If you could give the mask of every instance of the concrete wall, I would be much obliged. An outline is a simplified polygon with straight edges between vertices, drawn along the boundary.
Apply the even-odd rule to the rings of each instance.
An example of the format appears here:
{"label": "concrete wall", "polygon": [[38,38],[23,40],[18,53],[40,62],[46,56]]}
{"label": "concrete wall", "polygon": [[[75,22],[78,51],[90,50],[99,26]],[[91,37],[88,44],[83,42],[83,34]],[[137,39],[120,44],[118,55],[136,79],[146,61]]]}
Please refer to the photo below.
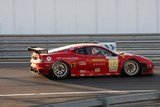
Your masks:
{"label": "concrete wall", "polygon": [[0,0],[0,34],[110,34],[131,33],[160,33],[160,0]]}

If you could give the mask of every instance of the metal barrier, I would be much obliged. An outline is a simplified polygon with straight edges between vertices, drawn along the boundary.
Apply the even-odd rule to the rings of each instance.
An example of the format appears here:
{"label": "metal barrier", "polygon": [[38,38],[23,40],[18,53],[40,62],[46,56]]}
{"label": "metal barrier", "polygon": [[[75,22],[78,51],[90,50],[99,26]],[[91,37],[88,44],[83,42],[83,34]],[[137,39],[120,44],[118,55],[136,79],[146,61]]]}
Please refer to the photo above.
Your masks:
{"label": "metal barrier", "polygon": [[0,61],[8,60],[13,59],[29,59],[30,55],[31,54],[27,51],[27,47],[30,46],[38,46],[44,48],[54,48],[68,44],[78,43],[90,41],[107,42],[116,42],[118,51],[123,51],[135,54],[137,54],[145,56],[151,59],[155,64],[160,63],[160,35],[156,34],[143,34],[137,35],[131,34],[129,35],[0,35]]}
{"label": "metal barrier", "polygon": [[[43,105],[43,107],[108,107],[112,106],[119,107],[123,107],[123,105],[128,104],[128,106],[127,107],[130,105],[136,107],[138,101],[140,103],[148,101],[154,101],[155,104],[155,101],[160,100],[160,93],[158,92],[153,92],[151,93],[143,93],[139,94],[123,95],[110,97],[106,97],[98,98],[87,99],[72,101],[57,103],[55,104]],[[154,107],[151,104],[150,102],[150,106]],[[157,107],[159,107],[160,105],[157,105]]]}

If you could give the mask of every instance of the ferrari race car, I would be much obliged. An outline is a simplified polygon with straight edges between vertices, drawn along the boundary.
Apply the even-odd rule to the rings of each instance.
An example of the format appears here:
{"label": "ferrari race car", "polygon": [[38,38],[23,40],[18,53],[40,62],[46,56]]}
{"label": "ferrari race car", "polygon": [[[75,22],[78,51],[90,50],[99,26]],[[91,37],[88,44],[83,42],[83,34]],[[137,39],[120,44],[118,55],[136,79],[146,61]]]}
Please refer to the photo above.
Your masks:
{"label": "ferrari race car", "polygon": [[146,74],[152,74],[154,69],[154,64],[148,59],[142,56],[125,53],[118,53],[110,50],[101,45],[94,43],[82,43],[80,44],[74,44],[61,47],[48,50],[43,48],[33,47],[29,47],[28,50],[33,52],[31,58],[30,63],[31,61],[31,71],[40,74],[50,77],[55,78],[65,78],[71,76],[79,77],[84,76],[100,76],[115,75],[119,75],[134,76]]}

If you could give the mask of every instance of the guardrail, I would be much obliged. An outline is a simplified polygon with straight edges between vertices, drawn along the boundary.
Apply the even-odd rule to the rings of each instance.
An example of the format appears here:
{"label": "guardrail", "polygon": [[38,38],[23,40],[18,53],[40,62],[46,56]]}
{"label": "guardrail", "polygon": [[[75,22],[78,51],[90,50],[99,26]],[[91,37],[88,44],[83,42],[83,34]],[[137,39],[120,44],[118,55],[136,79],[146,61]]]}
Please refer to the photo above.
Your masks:
{"label": "guardrail", "polygon": [[31,54],[27,51],[27,47],[30,46],[38,46],[44,48],[54,48],[68,44],[78,43],[90,41],[107,42],[116,42],[117,44],[117,50],[119,51],[123,51],[135,54],[139,54],[147,57],[151,59],[156,64],[160,63],[160,35],[156,34],[141,34],[139,35],[135,34],[132,34],[128,35],[0,35],[0,61],[9,60],[14,59],[12,60],[19,59],[29,59],[30,55]]}
{"label": "guardrail", "polygon": [[[154,101],[154,104],[156,100],[160,100],[160,93],[158,92],[153,92],[151,93],[144,93],[138,94],[124,95],[109,97],[105,97],[97,98],[87,99],[72,101],[57,103],[55,104],[43,105],[43,107],[108,107],[112,106],[119,107],[117,106],[122,107],[124,107],[122,106],[128,104],[129,107],[130,105],[135,107],[137,106],[137,102],[142,103],[142,102],[151,101]],[[151,106],[151,102],[150,103],[150,106],[154,107],[153,106],[152,104]],[[156,106],[158,107],[160,106],[160,102],[159,105]],[[140,105],[143,107],[145,106]]]}

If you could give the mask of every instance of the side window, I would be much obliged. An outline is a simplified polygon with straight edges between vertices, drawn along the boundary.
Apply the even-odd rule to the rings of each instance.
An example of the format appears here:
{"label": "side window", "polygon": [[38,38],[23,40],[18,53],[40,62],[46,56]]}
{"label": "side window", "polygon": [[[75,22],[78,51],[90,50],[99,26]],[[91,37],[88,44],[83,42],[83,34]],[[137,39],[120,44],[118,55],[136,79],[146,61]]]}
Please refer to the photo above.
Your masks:
{"label": "side window", "polygon": [[85,49],[83,48],[79,48],[75,50],[75,53],[80,54],[86,54]]}
{"label": "side window", "polygon": [[109,51],[102,48],[99,48],[104,55],[107,56],[112,56],[112,53]]}
{"label": "side window", "polygon": [[103,53],[96,47],[87,47],[86,49],[87,55],[103,55]]}

